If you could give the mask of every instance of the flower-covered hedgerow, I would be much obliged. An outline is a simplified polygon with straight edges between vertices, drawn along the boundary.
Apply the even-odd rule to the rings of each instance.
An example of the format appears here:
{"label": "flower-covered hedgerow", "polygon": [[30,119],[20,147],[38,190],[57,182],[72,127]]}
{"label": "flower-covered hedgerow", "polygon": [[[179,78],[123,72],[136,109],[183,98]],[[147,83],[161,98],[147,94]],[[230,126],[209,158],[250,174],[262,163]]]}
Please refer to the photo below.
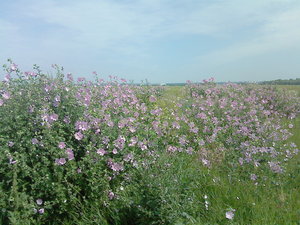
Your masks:
{"label": "flower-covered hedgerow", "polygon": [[[96,207],[103,221],[112,222],[122,207],[149,216],[149,202],[156,200],[150,193],[163,193],[160,182],[154,182],[148,186],[144,182],[152,176],[150,171],[165,168],[167,164],[163,164],[159,156],[177,157],[181,155],[195,157],[200,166],[209,168],[221,166],[242,174],[245,179],[259,181],[270,173],[284,173],[284,163],[299,151],[295,144],[287,142],[292,126],[291,120],[299,114],[299,98],[290,93],[267,87],[231,84],[217,85],[211,80],[199,85],[190,83],[186,87],[186,99],[176,102],[174,108],[160,108],[158,101],[164,91],[160,88],[149,86],[137,86],[112,76],[108,82],[98,78],[92,82],[79,77],[76,82],[71,74],[65,74],[62,68],[53,64],[56,75],[52,77],[45,75],[36,65],[32,71],[26,72],[20,71],[17,65],[10,61],[5,67],[5,79],[0,85],[0,164],[0,196],[1,218],[4,223],[17,224],[20,220],[27,224],[62,222],[62,218],[71,218],[73,212],[81,215],[83,207],[90,205]],[[150,176],[144,178],[143,171]],[[168,196],[169,201],[173,200],[173,196]],[[181,188],[184,193],[186,188]]]}

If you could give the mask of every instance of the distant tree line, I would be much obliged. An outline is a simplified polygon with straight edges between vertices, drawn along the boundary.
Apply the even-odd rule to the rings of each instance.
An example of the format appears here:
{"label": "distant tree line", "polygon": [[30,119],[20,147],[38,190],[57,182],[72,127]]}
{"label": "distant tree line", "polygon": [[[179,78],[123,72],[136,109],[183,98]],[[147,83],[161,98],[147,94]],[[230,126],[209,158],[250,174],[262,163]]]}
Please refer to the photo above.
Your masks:
{"label": "distant tree line", "polygon": [[269,81],[265,81],[259,83],[261,84],[267,84],[282,85],[300,85],[300,78],[295,78],[297,79],[280,79]]}

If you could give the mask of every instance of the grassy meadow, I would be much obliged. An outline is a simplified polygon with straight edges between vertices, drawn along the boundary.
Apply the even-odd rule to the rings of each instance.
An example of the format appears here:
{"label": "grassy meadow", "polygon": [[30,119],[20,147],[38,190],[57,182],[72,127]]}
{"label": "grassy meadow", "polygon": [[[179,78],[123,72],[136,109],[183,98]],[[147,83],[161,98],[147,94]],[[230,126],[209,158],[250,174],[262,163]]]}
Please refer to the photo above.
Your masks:
{"label": "grassy meadow", "polygon": [[[228,176],[227,172],[217,169],[211,169],[208,171],[201,171],[208,185],[211,200],[210,204],[214,209],[216,217],[207,218],[203,221],[195,221],[189,224],[261,224],[259,225],[272,224],[276,225],[279,224],[300,224],[300,153],[294,159],[289,162],[287,170],[285,174],[278,182],[265,184],[262,186],[256,186],[251,182],[241,181]],[[158,103],[163,107],[171,108],[175,106],[176,102],[185,97],[183,87],[167,87],[162,98]],[[222,210],[230,205],[241,210],[238,214],[235,222],[230,222],[218,219],[222,217]],[[294,120],[294,126],[292,130],[293,136],[288,141],[295,142],[300,149],[300,116]],[[277,88],[297,92],[300,97],[300,86],[296,85],[278,85]],[[207,179],[215,177],[220,178],[220,183],[216,184]],[[202,185],[199,185],[200,190]]]}

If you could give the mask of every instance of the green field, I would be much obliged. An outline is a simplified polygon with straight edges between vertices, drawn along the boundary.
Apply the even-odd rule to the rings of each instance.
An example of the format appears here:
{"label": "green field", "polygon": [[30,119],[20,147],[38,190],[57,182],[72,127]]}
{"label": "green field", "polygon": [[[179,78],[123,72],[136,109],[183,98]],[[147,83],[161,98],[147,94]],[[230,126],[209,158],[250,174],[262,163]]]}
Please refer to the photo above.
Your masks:
{"label": "green field", "polygon": [[283,88],[289,90],[298,92],[299,97],[300,95],[300,85],[277,85],[278,88]]}
{"label": "green field", "polygon": [[[212,201],[211,204],[220,208],[220,211],[216,210],[216,215],[220,214],[222,208],[226,207],[227,204],[239,209],[239,220],[235,223],[227,223],[230,224],[262,224],[260,225],[273,224],[275,225],[280,224],[300,224],[300,155],[299,155],[289,162],[285,177],[281,178],[277,184],[271,184],[257,187],[250,183],[241,183],[236,180],[228,179],[227,174],[217,170],[210,170],[207,175],[203,170],[203,177],[219,177],[222,185],[215,185],[214,183],[204,185],[212,190],[207,191],[214,194],[211,197]],[[159,101],[160,106],[164,108],[172,108],[180,100],[184,97],[183,87],[167,87],[162,97]],[[300,118],[297,118],[294,123],[293,136],[288,140],[295,142],[300,149]],[[300,97],[300,86],[293,86],[289,85],[283,86],[281,85],[277,87],[293,91],[297,91]],[[219,221],[214,218],[210,218],[208,224],[225,224],[225,221]],[[202,224],[202,221],[196,221],[192,224]]]}
{"label": "green field", "polygon": [[[295,122],[295,125],[293,131],[293,136],[290,140],[296,143],[299,148],[300,148],[300,118],[297,118]],[[278,85],[279,88],[288,89],[286,90],[294,91],[298,93],[298,96],[300,96],[300,85]]]}
{"label": "green field", "polygon": [[[181,86],[173,86],[169,87],[166,87],[166,89],[163,96],[159,101],[160,106],[163,107],[170,107],[174,106],[174,102],[176,102],[181,99],[184,98],[184,94],[183,87]],[[293,131],[293,136],[290,140],[296,143],[299,147],[300,149],[300,118],[296,118],[295,125]],[[277,85],[278,88],[282,89],[286,89],[292,91],[298,92],[298,96],[300,96],[300,85]]]}
{"label": "green field", "polygon": [[[276,225],[295,224],[300,224],[300,154],[289,162],[285,177],[281,178],[277,184],[271,184],[257,187],[250,183],[241,183],[236,180],[232,180],[228,178],[226,173],[218,170],[213,170],[209,171],[209,177],[220,177],[222,185],[216,185],[213,183],[207,186],[213,188],[209,191],[215,195],[211,196],[213,200],[211,204],[216,204],[221,209],[225,207],[230,202],[231,206],[233,205],[240,210],[238,222],[229,224],[259,224],[263,225],[272,224]],[[163,97],[160,101],[160,105],[163,107],[173,107],[178,100],[184,98],[183,89],[182,87],[167,87]],[[297,118],[294,123],[293,136],[288,140],[296,143],[300,149],[300,118]],[[300,97],[300,86],[294,85],[281,85],[277,87],[297,92]],[[219,221],[211,218],[207,224],[228,224],[224,221]],[[202,224],[201,220],[194,223],[197,224]],[[220,212],[216,212],[216,214],[220,214]]]}

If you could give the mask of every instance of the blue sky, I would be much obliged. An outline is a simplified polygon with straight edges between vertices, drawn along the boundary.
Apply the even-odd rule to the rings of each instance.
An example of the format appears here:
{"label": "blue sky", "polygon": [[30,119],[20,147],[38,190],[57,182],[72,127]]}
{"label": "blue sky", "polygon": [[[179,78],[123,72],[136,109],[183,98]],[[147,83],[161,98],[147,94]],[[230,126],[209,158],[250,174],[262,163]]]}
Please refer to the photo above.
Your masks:
{"label": "blue sky", "polygon": [[[150,82],[184,82],[188,80],[198,81],[213,76],[218,81],[254,81],[300,77],[300,0],[157,0],[17,0],[11,1],[0,1],[0,63],[4,64],[7,58],[11,58],[24,70],[30,70],[33,64],[38,64],[46,72],[51,70],[51,64],[58,64],[64,67],[66,72],[70,72],[77,76],[93,77],[92,72],[97,71],[100,76],[105,78],[109,75],[114,75],[138,82],[147,78]],[[5,76],[1,71],[0,76]]]}

